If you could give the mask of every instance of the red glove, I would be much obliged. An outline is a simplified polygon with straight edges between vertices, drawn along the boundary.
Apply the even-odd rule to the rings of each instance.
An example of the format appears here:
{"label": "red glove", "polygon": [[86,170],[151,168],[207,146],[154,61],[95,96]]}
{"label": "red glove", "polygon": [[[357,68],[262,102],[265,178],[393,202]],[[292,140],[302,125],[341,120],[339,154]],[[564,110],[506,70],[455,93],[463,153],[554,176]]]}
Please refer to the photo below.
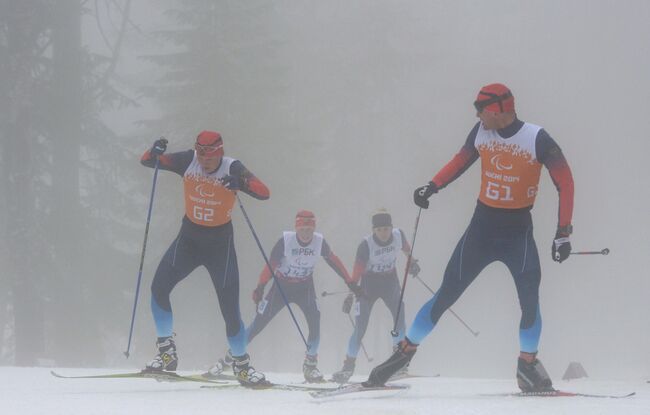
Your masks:
{"label": "red glove", "polygon": [[252,298],[255,304],[259,304],[262,300],[264,296],[264,286],[265,285],[259,284],[253,292],[252,294]]}

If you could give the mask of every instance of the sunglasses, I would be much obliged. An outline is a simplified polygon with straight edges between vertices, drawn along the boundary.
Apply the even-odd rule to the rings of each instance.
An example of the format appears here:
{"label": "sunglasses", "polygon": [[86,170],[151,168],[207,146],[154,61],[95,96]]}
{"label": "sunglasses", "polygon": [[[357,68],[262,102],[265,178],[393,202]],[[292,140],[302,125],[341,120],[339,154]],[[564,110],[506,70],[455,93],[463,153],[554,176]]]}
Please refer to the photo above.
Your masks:
{"label": "sunglasses", "polygon": [[223,149],[223,144],[211,145],[205,145],[195,144],[195,149],[198,154],[202,156],[210,156],[216,154],[222,147]]}
{"label": "sunglasses", "polygon": [[476,109],[478,113],[482,113],[483,110],[488,106],[497,102],[499,105],[500,112],[503,112],[503,104],[502,102],[509,98],[513,96],[511,92],[509,91],[502,95],[498,95],[491,93],[484,92],[480,92],[480,94],[489,96],[490,98],[483,100],[476,100],[473,104]]}

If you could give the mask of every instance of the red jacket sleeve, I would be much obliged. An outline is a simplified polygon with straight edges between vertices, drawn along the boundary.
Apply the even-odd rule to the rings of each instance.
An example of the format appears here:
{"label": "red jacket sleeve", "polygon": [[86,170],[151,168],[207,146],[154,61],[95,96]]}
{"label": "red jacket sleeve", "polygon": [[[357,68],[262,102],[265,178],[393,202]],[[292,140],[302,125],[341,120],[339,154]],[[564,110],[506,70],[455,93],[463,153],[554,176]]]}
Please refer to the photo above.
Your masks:
{"label": "red jacket sleeve", "polygon": [[[282,258],[284,255],[284,239],[280,238],[278,242],[273,247],[269,261],[274,273],[281,263]],[[272,276],[271,271],[266,263],[260,274],[258,282],[258,285],[265,285],[271,280]]]}
{"label": "red jacket sleeve", "polygon": [[245,167],[241,161],[237,161],[231,165],[230,174],[239,177],[243,179],[244,185],[242,191],[255,198],[261,200],[269,199],[270,195],[270,192],[267,186]]}
{"label": "red jacket sleeve", "polygon": [[355,258],[355,262],[353,266],[352,278],[352,282],[357,283],[359,282],[365,273],[368,260],[369,260],[369,247],[366,241],[367,240],[363,240],[357,248],[357,252]]}
{"label": "red jacket sleeve", "polygon": [[469,147],[465,144],[460,150],[432,179],[438,189],[442,189],[458,177],[478,159],[478,153],[474,147]]}
{"label": "red jacket sleeve", "polygon": [[[191,163],[193,156],[193,150],[188,150],[188,151],[169,153],[159,156],[159,167],[160,169],[174,172],[182,176],[187,168]],[[153,168],[155,165],[155,157],[151,156],[151,151],[147,149],[140,159],[142,165]]]}
{"label": "red jacket sleeve", "polygon": [[561,152],[559,155],[546,162],[546,166],[553,181],[558,191],[559,198],[558,217],[558,227],[563,227],[571,224],[573,211],[574,191],[574,184],[571,169]]}
{"label": "red jacket sleeve", "polygon": [[558,227],[563,227],[571,224],[573,211],[574,195],[574,183],[570,167],[560,148],[557,144],[543,128],[538,134],[536,145],[537,158],[548,170],[554,184],[558,192],[559,199],[558,216]]}

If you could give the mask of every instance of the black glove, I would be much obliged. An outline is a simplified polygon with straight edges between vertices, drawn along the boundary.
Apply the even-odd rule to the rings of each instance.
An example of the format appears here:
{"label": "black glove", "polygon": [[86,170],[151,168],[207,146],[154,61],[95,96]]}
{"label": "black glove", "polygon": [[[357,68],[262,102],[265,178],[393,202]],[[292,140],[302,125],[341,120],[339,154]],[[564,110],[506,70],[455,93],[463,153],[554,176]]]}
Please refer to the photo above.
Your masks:
{"label": "black glove", "polygon": [[152,155],[157,156],[164,154],[167,148],[168,140],[164,138],[157,139],[154,143],[150,152]]}
{"label": "black glove", "polygon": [[357,284],[353,283],[346,284],[350,290],[358,298],[365,297],[365,292],[361,286]]}
{"label": "black glove", "polygon": [[555,238],[552,245],[552,259],[557,262],[561,263],[568,258],[571,252],[571,245],[569,237],[570,234],[559,230],[556,233]]}
{"label": "black glove", "polygon": [[350,293],[345,299],[342,306],[342,310],[345,314],[349,314],[351,311],[352,306],[354,301],[354,294]]}
{"label": "black glove", "polygon": [[252,298],[255,304],[259,304],[262,300],[264,295],[264,286],[263,284],[259,284],[255,289],[252,294]]}
{"label": "black glove", "polygon": [[234,191],[240,190],[244,187],[245,181],[237,176],[233,176],[228,174],[221,178],[220,181],[221,184],[228,189]]}
{"label": "black glove", "polygon": [[418,260],[413,258],[411,258],[411,260],[408,273],[412,275],[412,276],[416,276],[420,273],[421,269],[418,263]]}
{"label": "black glove", "polygon": [[415,190],[413,198],[414,198],[414,203],[421,208],[426,209],[429,207],[429,203],[428,199],[434,194],[438,192],[438,189],[436,184],[430,181],[427,185],[419,187]]}

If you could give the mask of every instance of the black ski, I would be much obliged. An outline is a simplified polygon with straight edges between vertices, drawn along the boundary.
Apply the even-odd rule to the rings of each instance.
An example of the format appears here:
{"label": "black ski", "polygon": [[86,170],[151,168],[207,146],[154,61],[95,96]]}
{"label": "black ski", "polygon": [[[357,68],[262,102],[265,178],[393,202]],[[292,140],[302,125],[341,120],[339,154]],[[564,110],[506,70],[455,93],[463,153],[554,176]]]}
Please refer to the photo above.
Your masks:
{"label": "black ski", "polygon": [[627,398],[635,395],[637,392],[632,392],[625,394],[619,395],[597,394],[592,394],[573,392],[558,390],[551,391],[529,392],[507,393],[485,394],[481,396],[525,397],[577,397],[600,398],[607,398],[616,399]]}
{"label": "black ski", "polygon": [[203,374],[189,375],[180,375],[174,372],[162,371],[148,371],[144,370],[139,372],[134,372],[110,374],[91,375],[71,376],[65,376],[53,371],[49,372],[55,377],[69,379],[105,379],[128,378],[148,378],[163,382],[183,382],[181,381],[207,383],[224,384],[229,383],[213,379],[207,379]]}

